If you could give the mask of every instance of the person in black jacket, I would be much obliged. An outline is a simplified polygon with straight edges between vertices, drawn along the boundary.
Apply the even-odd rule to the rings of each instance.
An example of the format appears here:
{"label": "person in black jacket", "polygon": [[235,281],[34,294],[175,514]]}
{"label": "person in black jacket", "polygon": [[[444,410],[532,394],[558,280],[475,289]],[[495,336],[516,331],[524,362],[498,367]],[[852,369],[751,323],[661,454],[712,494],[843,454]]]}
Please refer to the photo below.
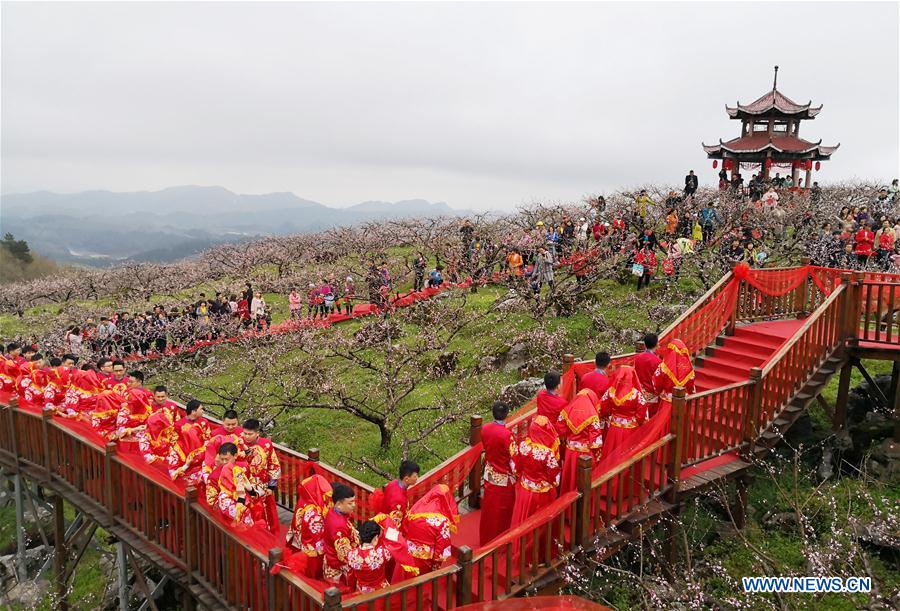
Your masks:
{"label": "person in black jacket", "polygon": [[698,188],[698,177],[695,175],[693,170],[690,170],[688,175],[685,176],[685,182],[684,193],[685,197],[690,197],[694,195]]}

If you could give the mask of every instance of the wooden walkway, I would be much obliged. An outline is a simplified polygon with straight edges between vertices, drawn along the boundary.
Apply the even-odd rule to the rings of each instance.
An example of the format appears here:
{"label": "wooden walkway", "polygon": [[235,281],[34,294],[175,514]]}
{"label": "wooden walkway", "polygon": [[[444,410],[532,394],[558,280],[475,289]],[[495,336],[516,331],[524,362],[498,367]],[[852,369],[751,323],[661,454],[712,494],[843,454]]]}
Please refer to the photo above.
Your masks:
{"label": "wooden walkway", "polygon": [[[585,457],[579,465],[578,491],[567,494],[528,521],[525,534],[501,537],[481,548],[476,540],[481,473],[480,418],[474,417],[469,447],[424,476],[411,494],[416,497],[438,482],[450,484],[467,513],[455,541],[454,556],[442,569],[373,594],[349,596],[284,571],[271,574],[281,558],[280,542],[252,540],[230,529],[198,502],[196,490],[180,488],[154,475],[95,436],[51,415],[7,401],[0,409],[0,465],[8,475],[26,479],[65,499],[184,589],[186,606],[240,609],[371,609],[448,609],[471,602],[501,599],[546,585],[575,551],[613,554],[630,539],[643,536],[665,515],[676,516],[685,500],[714,486],[735,485],[735,520],[741,522],[752,459],[773,447],[835,373],[842,377],[835,423],[838,427],[853,358],[878,356],[900,362],[900,342],[896,317],[900,304],[900,277],[858,274],[808,267],[788,270],[756,270],[737,279],[731,272],[662,333],[661,342],[680,337],[697,356],[698,393],[687,397],[676,389],[671,412],[644,425],[633,452],[618,464],[594,465]],[[372,488],[319,461],[315,449],[303,454],[278,445],[286,479],[295,482],[313,472],[354,487],[360,502],[360,519],[370,516]],[[563,392],[574,397],[580,377],[593,363],[564,360]],[[533,400],[509,424],[517,437],[523,436],[534,414]],[[285,518],[294,507],[296,491],[280,489],[278,500]],[[616,356],[612,367],[632,362],[634,354]],[[779,275],[801,275],[796,284],[782,282]]]}

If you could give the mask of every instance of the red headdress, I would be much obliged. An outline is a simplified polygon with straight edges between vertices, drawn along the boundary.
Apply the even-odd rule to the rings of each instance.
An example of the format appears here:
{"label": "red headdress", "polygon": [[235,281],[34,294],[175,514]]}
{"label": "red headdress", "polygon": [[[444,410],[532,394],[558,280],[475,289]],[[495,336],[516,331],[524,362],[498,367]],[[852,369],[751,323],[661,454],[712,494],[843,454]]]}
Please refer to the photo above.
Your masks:
{"label": "red headdress", "polygon": [[659,366],[665,374],[671,379],[675,386],[683,386],[695,376],[690,356],[690,353],[683,341],[679,339],[674,339],[669,342],[665,348],[662,362]]}
{"label": "red headdress", "polygon": [[611,400],[617,405],[621,405],[627,401],[633,399],[640,393],[641,389],[640,383],[636,372],[634,368],[629,366],[623,366],[618,368],[614,375],[608,392]]}
{"label": "red headdress", "polygon": [[322,475],[315,474],[302,480],[297,486],[298,498],[298,505],[302,507],[309,505],[314,505],[325,512],[332,506],[332,486]]}
{"label": "red headdress", "polygon": [[573,400],[561,413],[562,417],[566,420],[568,427],[572,434],[576,434],[582,431],[593,422],[599,420],[598,413],[596,407],[596,394],[590,389],[582,389]]}
{"label": "red headdress", "polygon": [[559,446],[559,436],[554,424],[550,422],[546,416],[538,415],[532,421],[529,426],[527,437],[533,444],[537,444],[548,448],[552,451],[556,451]]}
{"label": "red headdress", "polygon": [[418,516],[433,514],[438,514],[447,518],[450,522],[451,530],[455,532],[456,526],[460,519],[458,507],[448,486],[444,484],[438,484],[430,490],[410,508],[406,519],[412,519]]}
{"label": "red headdress", "polygon": [[102,381],[98,373],[93,370],[77,370],[72,372],[72,383],[78,390],[88,394],[99,392],[102,388]]}

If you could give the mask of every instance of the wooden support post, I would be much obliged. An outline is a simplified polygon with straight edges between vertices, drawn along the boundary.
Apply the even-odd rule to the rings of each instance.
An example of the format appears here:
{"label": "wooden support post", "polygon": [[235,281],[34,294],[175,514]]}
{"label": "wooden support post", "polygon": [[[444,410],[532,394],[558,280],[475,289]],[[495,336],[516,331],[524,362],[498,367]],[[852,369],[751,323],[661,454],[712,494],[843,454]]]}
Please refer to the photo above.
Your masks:
{"label": "wooden support post", "polygon": [[275,582],[276,576],[272,574],[272,569],[281,562],[283,555],[283,550],[280,548],[274,548],[269,550],[268,557],[268,562],[266,568],[267,596],[267,607],[269,611],[279,611],[279,607],[276,605],[275,594]]}
{"label": "wooden support post", "polygon": [[24,514],[24,493],[23,486],[24,482],[20,473],[17,471],[13,477],[16,521],[17,563],[16,564],[18,581],[23,584],[27,579],[26,548]]}
{"label": "wooden support post", "polygon": [[573,365],[575,361],[575,356],[572,354],[564,354],[562,362],[562,374],[566,374]]}
{"label": "wooden support post", "polygon": [[54,568],[58,599],[56,608],[62,611],[68,611],[67,586],[68,575],[66,570],[67,562],[67,556],[65,530],[64,502],[62,497],[56,493],[52,499],[54,518]]}
{"label": "wooden support post", "polygon": [[844,294],[840,316],[840,326],[842,338],[845,342],[856,337],[856,333],[850,323],[852,312],[852,301],[854,297],[854,288],[852,285],[852,275],[849,271],[841,274],[841,284],[844,285]]}
{"label": "wooden support post", "polygon": [[680,483],[680,474],[685,442],[683,425],[686,400],[685,388],[678,386],[673,389],[672,400],[672,419],[671,430],[675,436],[673,443],[673,449],[670,455],[669,476],[671,486],[667,495],[668,503],[677,504],[678,500],[678,491]]}
{"label": "wooden support post", "polygon": [[320,452],[318,448],[309,448],[307,455],[309,461],[314,462],[319,462],[320,458]]}
{"label": "wooden support post", "polygon": [[752,452],[752,448],[760,430],[765,425],[762,421],[762,394],[763,388],[762,369],[758,367],[752,367],[749,372],[749,379],[753,384],[748,393],[748,399],[746,407],[746,414],[743,425],[744,429],[743,437],[744,442],[748,444],[748,455]]}
{"label": "wooden support post", "polygon": [[464,545],[459,548],[457,556],[457,564],[461,567],[457,575],[456,588],[456,601],[457,607],[471,603],[472,599],[472,592],[473,566],[472,561],[473,553],[470,547]]}
{"label": "wooden support post", "polygon": [[853,359],[849,357],[842,367],[840,372],[837,395],[835,405],[832,426],[833,431],[837,432],[845,426],[848,408],[848,404],[850,383],[853,365]]}
{"label": "wooden support post", "polygon": [[729,318],[724,331],[724,335],[729,337],[735,334],[738,310],[741,302],[740,298],[742,289],[745,285],[743,280],[740,280],[737,289],[737,297],[733,308],[729,316]]}
{"label": "wooden support post", "polygon": [[572,551],[578,546],[586,550],[593,534],[591,528],[593,523],[591,518],[592,498],[592,456],[583,455],[578,458],[576,474],[576,486],[581,495],[577,500],[576,504],[575,527],[575,535],[572,540]]}
{"label": "wooden support post", "polygon": [[129,611],[128,567],[125,545],[120,539],[116,544],[117,552],[118,587],[119,611]]}
{"label": "wooden support post", "polygon": [[334,587],[331,587],[324,592],[324,603],[322,611],[341,611],[342,607],[341,600],[341,593],[339,589]]}
{"label": "wooden support post", "polygon": [[108,442],[105,447],[104,462],[106,493],[106,508],[109,521],[111,526],[115,518],[116,511],[121,493],[119,479],[114,472],[113,458],[117,450],[117,444],[113,442]]}
{"label": "wooden support post", "polygon": [[[469,507],[477,510],[480,506],[482,472],[482,465],[483,457],[480,455],[473,465],[472,470],[469,475],[469,486],[470,494],[468,500]],[[483,421],[481,415],[471,415],[470,420],[469,446],[475,446],[481,443],[481,439],[482,425]]]}

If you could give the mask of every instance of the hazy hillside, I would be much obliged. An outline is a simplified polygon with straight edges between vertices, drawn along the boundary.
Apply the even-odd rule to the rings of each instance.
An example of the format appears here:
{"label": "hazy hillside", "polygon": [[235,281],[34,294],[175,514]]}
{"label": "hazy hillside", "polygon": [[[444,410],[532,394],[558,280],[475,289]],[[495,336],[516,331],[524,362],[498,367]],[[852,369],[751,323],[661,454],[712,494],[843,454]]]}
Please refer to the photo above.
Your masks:
{"label": "hazy hillside", "polygon": [[152,261],[170,261],[194,254],[221,242],[237,242],[264,235],[304,233],[385,218],[449,215],[459,214],[444,203],[432,203],[419,199],[396,202],[367,201],[347,208],[332,208],[287,192],[258,195],[237,194],[221,187],[182,186],[151,192],[116,193],[107,191],[93,191],[70,194],[42,192],[3,195],[0,208],[0,229],[28,241],[34,249],[57,261],[101,266],[125,260]]}

